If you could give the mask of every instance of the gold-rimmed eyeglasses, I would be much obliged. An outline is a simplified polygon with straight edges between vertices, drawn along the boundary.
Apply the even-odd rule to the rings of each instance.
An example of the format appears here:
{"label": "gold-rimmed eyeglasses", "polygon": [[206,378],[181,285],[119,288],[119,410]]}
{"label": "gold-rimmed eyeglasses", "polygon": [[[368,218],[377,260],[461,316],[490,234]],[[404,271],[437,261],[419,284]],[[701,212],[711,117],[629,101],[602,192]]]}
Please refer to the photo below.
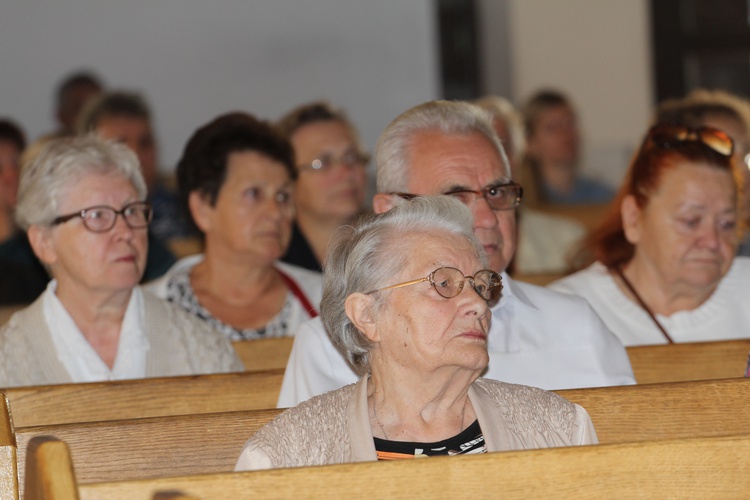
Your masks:
{"label": "gold-rimmed eyeglasses", "polygon": [[502,288],[502,280],[500,275],[492,270],[484,269],[477,272],[472,276],[466,276],[458,269],[451,267],[442,267],[433,271],[426,277],[388,286],[367,292],[366,294],[371,294],[380,291],[408,286],[428,281],[438,294],[449,299],[457,296],[462,291],[467,280],[478,295],[488,302],[494,302],[499,298]]}

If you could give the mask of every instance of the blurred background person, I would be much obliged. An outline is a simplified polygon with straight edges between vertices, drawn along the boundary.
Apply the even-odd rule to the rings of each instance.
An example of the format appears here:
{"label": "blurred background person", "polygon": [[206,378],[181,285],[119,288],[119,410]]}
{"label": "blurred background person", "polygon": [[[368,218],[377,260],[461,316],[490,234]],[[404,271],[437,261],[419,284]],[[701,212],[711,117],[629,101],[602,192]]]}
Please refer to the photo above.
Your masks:
{"label": "blurred background person", "polygon": [[26,262],[19,262],[12,243],[17,239],[25,240],[22,232],[18,230],[14,217],[17,195],[21,157],[26,147],[25,135],[20,127],[12,120],[2,119],[0,123],[0,304],[4,305],[29,303],[39,295],[48,281],[46,273],[40,264],[32,257]]}
{"label": "blurred background person", "polygon": [[104,90],[104,84],[95,74],[85,71],[79,71],[66,76],[59,84],[55,93],[55,116],[57,123],[57,129],[52,135],[57,136],[72,135],[76,134],[76,126],[79,115],[88,100],[101,94]]}
{"label": "blurred background person", "polygon": [[21,156],[26,148],[26,140],[24,132],[16,123],[7,119],[0,119],[0,242],[8,240],[17,230],[13,217],[13,213],[16,205]]}
{"label": "blurred background person", "polygon": [[214,326],[233,340],[253,339],[294,335],[300,323],[317,315],[322,285],[321,274],[277,261],[285,252],[289,243],[294,207],[293,197],[296,172],[291,144],[270,125],[244,113],[233,113],[220,116],[198,129],[189,140],[177,167],[179,190],[187,204],[193,220],[205,238],[205,253],[181,259],[165,276],[153,284],[152,290]]}
{"label": "blurred background person", "polygon": [[[161,243],[166,243],[173,239],[185,238],[191,235],[189,222],[182,208],[175,190],[170,187],[170,180],[160,177],[158,167],[158,146],[154,132],[151,111],[144,98],[139,94],[131,92],[114,91],[105,93],[90,101],[82,111],[78,124],[78,133],[94,132],[101,137],[123,143],[136,152],[149,192],[149,200],[154,210],[154,220],[149,230]],[[163,256],[167,268],[172,264]],[[160,266],[161,273],[165,270]]]}
{"label": "blurred background person", "polygon": [[291,408],[256,433],[244,447],[235,470],[261,469],[383,460],[411,459],[434,455],[476,454],[497,451],[593,444],[598,440],[586,410],[542,389],[479,378],[488,365],[489,304],[498,302],[502,288],[500,275],[489,269],[484,249],[473,233],[473,218],[469,209],[456,199],[441,197],[417,197],[381,214],[372,215],[353,226],[341,227],[332,240],[326,265],[322,318],[331,338],[360,376],[358,382],[313,398]]}
{"label": "blurred background person", "polygon": [[750,256],[750,235],[746,232],[750,221],[750,102],[736,95],[720,90],[696,89],[684,98],[668,100],[660,103],[656,112],[654,122],[686,125],[691,127],[710,126],[726,132],[734,141],[734,151],[733,158],[743,179],[743,188],[741,204],[741,215],[745,233],[738,248],[738,255]]}
{"label": "blurred background person", "polygon": [[[46,288],[50,278],[47,270],[35,255],[32,249],[25,231],[18,230],[14,217],[11,222],[14,229],[5,240],[0,243],[0,304],[9,305],[26,305],[35,300]],[[0,174],[0,180],[3,184],[0,189],[4,194],[0,195],[1,200],[13,199],[12,206],[8,204],[8,214],[12,215],[15,208],[20,171],[19,167],[33,160],[44,148],[49,143],[57,138],[52,134],[47,134],[24,148],[15,171],[11,170],[4,171],[4,175]],[[12,127],[9,134],[15,137],[12,142],[17,143],[18,136]],[[12,156],[16,156],[16,145],[6,151],[12,151]]]}
{"label": "blurred background person", "polygon": [[649,131],[631,165],[611,211],[600,228],[589,238],[583,254],[592,264],[585,269],[550,285],[551,289],[583,296],[625,345],[635,345],[706,341],[750,337],[750,310],[747,306],[744,292],[750,279],[750,258],[735,256],[738,239],[740,177],[732,160],[733,148],[729,135],[715,128],[657,125]]}
{"label": "blurred background person", "polygon": [[231,345],[222,335],[178,308],[142,291],[138,284],[145,267],[147,244],[146,229],[151,220],[151,208],[145,200],[146,188],[135,155],[125,147],[90,137],[64,138],[50,143],[33,163],[22,170],[16,216],[20,227],[26,231],[35,253],[49,270],[53,279],[41,297],[28,307],[16,313],[0,331],[0,386],[38,385],[234,371],[242,370],[242,366]]}
{"label": "blurred background person", "polygon": [[334,230],[341,225],[349,223],[363,210],[367,179],[366,169],[369,159],[364,150],[355,127],[344,113],[325,102],[312,102],[293,109],[279,120],[279,127],[294,147],[298,175],[295,184],[295,202],[296,214],[292,229],[292,238],[287,252],[281,259],[286,262],[316,271],[321,271],[328,242]]}
{"label": "blurred background person", "polygon": [[540,204],[588,204],[609,202],[613,198],[614,191],[605,184],[580,174],[581,141],[576,112],[568,99],[562,93],[552,90],[542,90],[531,96],[523,106],[524,123],[526,140],[526,149],[520,181],[527,190],[529,195],[525,200],[533,206]]}
{"label": "blurred background person", "polygon": [[[548,274],[561,274],[570,270],[569,256],[571,252],[578,242],[585,236],[586,228],[572,218],[545,212],[521,204],[517,209],[518,244],[516,252],[508,270],[511,275]],[[525,142],[522,118],[509,101],[499,96],[486,96],[476,101],[479,106],[492,114],[494,128],[505,150],[510,165],[513,178],[520,178],[519,167],[525,148]]]}

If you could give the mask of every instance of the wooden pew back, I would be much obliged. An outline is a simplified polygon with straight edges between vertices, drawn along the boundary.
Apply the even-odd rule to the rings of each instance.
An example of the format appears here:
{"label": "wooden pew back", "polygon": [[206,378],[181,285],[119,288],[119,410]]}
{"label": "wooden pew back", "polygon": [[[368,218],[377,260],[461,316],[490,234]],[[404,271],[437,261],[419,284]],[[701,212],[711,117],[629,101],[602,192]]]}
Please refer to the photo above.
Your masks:
{"label": "wooden pew back", "polygon": [[3,390],[10,402],[16,427],[25,427],[52,424],[114,420],[170,415],[193,414],[268,408],[275,408],[283,377],[283,370],[272,370],[263,372],[186,376],[106,382],[9,388]]}
{"label": "wooden pew back", "polygon": [[[232,471],[245,442],[261,427],[273,419],[282,410],[268,409],[207,414],[170,416],[139,419],[17,428],[16,437],[18,444],[18,464],[26,462],[26,448],[33,438],[43,436],[53,436],[64,441],[70,449],[79,482],[85,483],[117,480],[125,478],[150,478],[214,472]],[[23,467],[21,467],[20,484],[24,484]]]}
{"label": "wooden pew back", "polygon": [[[239,412],[181,416],[23,428],[16,428],[19,460],[22,464],[26,445],[34,436],[53,435],[68,442],[81,483],[227,471],[231,471],[245,441],[259,428],[281,412],[275,409]],[[587,408],[602,444],[693,437],[712,437],[750,433],[750,379],[729,380],[558,391],[562,396]]]}
{"label": "wooden pew back", "polygon": [[0,394],[0,499],[18,499],[18,491],[17,458],[16,453],[17,449],[13,423],[8,402],[6,398]]}
{"label": "wooden pew back", "polygon": [[279,338],[274,338],[254,340],[234,341],[233,346],[244,365],[246,371],[255,371],[274,370],[276,369],[285,370],[292,346],[295,337],[281,337]]}
{"label": "wooden pew back", "polygon": [[699,380],[707,380],[739,377],[743,375],[750,351],[750,339],[738,340],[626,347],[637,383],[642,384]]}
{"label": "wooden pew back", "polygon": [[582,389],[554,391],[569,400],[579,404],[588,411],[601,443],[610,443],[679,438],[720,436],[750,433],[750,378],[733,379]]}
{"label": "wooden pew back", "polygon": [[681,498],[737,498],[746,496],[750,488],[750,436],[705,438],[535,450],[454,457],[437,457],[421,460],[363,463],[239,473],[231,473],[127,482],[79,485],[80,499],[129,500],[149,499],[155,490],[178,490],[198,498],[225,499],[251,496],[261,498],[335,498],[342,497],[412,498],[421,497],[448,498]]}

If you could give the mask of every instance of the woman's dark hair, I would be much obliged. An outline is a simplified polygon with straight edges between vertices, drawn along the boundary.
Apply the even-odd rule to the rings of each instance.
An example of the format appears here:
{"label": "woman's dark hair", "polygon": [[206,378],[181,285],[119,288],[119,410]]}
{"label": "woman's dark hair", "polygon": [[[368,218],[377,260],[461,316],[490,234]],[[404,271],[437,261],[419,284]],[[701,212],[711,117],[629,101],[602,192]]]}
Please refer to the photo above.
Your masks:
{"label": "woman's dark hair", "polygon": [[212,205],[216,203],[219,193],[225,181],[229,157],[233,153],[251,151],[261,154],[283,165],[291,178],[296,179],[294,153],[290,144],[270,123],[260,120],[249,114],[240,111],[222,115],[196,130],[186,144],[183,154],[177,165],[177,179],[180,195],[186,208],[190,194],[196,191]]}
{"label": "woman's dark hair", "polygon": [[23,152],[26,147],[26,139],[23,131],[17,124],[10,120],[6,119],[0,119],[0,140],[10,142],[16,146],[19,152]]}
{"label": "woman's dark hair", "polygon": [[308,124],[321,122],[338,121],[345,125],[353,131],[353,126],[344,112],[335,108],[326,101],[316,101],[295,107],[279,119],[277,125],[280,131],[285,137],[289,138],[299,129]]}
{"label": "woman's dark hair", "polygon": [[632,195],[640,209],[645,209],[653,193],[659,188],[662,177],[666,171],[675,168],[683,162],[697,163],[728,172],[732,175],[736,193],[737,206],[740,206],[741,186],[741,174],[731,158],[720,154],[703,144],[695,141],[681,142],[665,147],[653,144],[647,138],[632,160],[618,193],[602,223],[582,243],[573,260],[574,268],[582,268],[597,260],[610,269],[621,266],[631,260],[635,251],[634,245],[628,241],[625,235],[622,221],[621,206],[623,201],[627,196]]}

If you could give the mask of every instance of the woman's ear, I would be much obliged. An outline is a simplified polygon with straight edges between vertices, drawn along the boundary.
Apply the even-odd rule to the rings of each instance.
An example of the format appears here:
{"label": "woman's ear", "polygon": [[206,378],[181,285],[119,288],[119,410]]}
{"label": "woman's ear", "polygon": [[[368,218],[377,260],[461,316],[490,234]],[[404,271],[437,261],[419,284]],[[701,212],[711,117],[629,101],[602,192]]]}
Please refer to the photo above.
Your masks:
{"label": "woman's ear", "polygon": [[623,200],[621,204],[621,213],[623,229],[626,239],[632,244],[637,244],[641,238],[641,209],[638,205],[633,195],[627,195]]}
{"label": "woman's ear", "polygon": [[57,260],[56,252],[52,243],[52,237],[50,228],[34,224],[32,224],[29,228],[27,232],[29,242],[35,254],[40,261],[47,266],[54,264]]}
{"label": "woman's ear", "polygon": [[386,193],[379,193],[374,195],[373,200],[373,209],[375,213],[380,214],[384,213],[395,207],[395,204],[392,198],[394,196]]}
{"label": "woman's ear", "polygon": [[361,332],[372,342],[378,342],[380,338],[376,328],[376,324],[373,312],[374,299],[370,296],[359,292],[348,295],[345,301],[345,312],[347,316],[357,329]]}
{"label": "woman's ear", "polygon": [[190,193],[188,199],[188,204],[191,215],[197,227],[204,233],[210,229],[212,220],[211,215],[213,211],[213,208],[207,199],[205,195],[196,190]]}

